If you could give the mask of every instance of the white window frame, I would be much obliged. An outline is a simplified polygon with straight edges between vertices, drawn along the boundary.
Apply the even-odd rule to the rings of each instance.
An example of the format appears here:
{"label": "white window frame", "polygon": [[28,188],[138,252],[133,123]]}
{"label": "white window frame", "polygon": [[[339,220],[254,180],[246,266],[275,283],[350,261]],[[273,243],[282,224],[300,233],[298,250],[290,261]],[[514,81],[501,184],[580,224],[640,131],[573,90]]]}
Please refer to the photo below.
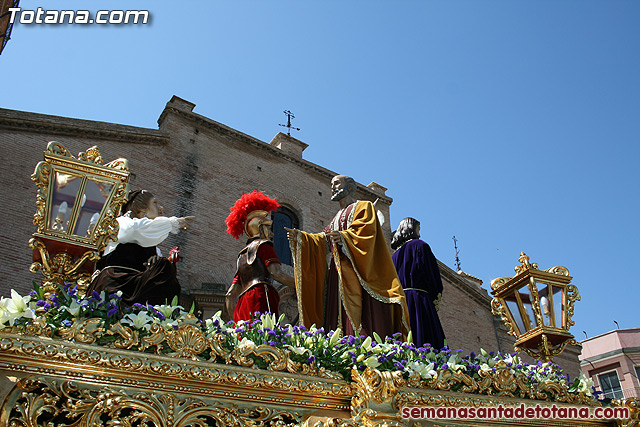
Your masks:
{"label": "white window frame", "polygon": [[[599,386],[605,397],[613,399],[620,399],[624,398],[624,392],[620,381],[620,377],[618,376],[617,369],[612,369],[614,370],[604,372],[597,374]],[[609,374],[614,373],[618,382],[618,389],[613,388],[608,392],[604,391],[603,383],[601,377],[604,375],[611,375]],[[618,392],[620,396],[616,396],[616,392]]]}

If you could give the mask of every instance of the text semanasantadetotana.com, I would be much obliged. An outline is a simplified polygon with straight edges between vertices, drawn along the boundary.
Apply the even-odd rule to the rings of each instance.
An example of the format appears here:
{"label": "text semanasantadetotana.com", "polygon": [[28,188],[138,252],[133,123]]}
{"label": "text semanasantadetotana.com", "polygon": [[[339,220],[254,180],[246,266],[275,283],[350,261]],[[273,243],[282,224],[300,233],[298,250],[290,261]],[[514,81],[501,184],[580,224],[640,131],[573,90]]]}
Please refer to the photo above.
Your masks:
{"label": "text semanasantadetotana.com", "polygon": [[402,407],[401,412],[402,418],[407,419],[522,419],[627,419],[629,415],[629,409],[624,407],[570,407],[553,405],[549,406],[538,405],[532,406],[521,404],[517,406],[505,406],[501,405],[486,407]]}

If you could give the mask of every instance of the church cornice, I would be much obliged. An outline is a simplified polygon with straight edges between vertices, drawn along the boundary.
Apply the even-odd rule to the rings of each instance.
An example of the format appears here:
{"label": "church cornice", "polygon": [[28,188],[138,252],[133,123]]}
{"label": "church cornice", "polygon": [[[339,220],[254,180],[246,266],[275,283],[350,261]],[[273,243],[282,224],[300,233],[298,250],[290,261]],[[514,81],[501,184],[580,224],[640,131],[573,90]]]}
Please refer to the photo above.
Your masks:
{"label": "church cornice", "polygon": [[[320,176],[329,182],[337,173],[305,160],[292,156],[273,146],[263,141],[208,118],[189,111],[185,111],[181,109],[168,104],[158,120],[160,125],[169,113],[173,114],[189,121],[197,125],[202,126],[224,137],[235,141],[239,141],[252,146],[269,154],[293,163]],[[381,195],[373,191],[366,186],[358,183],[358,190],[361,194],[365,194],[373,200],[380,199],[381,202],[387,205],[391,205],[393,199],[385,195]]]}
{"label": "church cornice", "polygon": [[450,268],[438,260],[438,263],[442,277],[454,285],[478,303],[485,306],[490,307],[492,297],[489,296],[485,289],[480,289],[482,290],[475,289]]}
{"label": "church cornice", "polygon": [[46,134],[60,136],[67,136],[141,144],[166,145],[169,141],[168,135],[158,130],[111,123],[69,118],[0,108],[0,129],[21,131],[39,134]]}

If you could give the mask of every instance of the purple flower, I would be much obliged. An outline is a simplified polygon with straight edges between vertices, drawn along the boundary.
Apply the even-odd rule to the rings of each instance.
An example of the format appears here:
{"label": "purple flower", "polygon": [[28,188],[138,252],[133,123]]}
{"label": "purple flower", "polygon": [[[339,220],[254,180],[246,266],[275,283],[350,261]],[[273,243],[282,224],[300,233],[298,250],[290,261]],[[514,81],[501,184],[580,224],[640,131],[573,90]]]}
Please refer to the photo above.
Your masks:
{"label": "purple flower", "polygon": [[36,298],[37,296],[37,292],[34,290],[33,290],[29,292],[29,296],[32,298]]}
{"label": "purple flower", "polygon": [[55,295],[55,294],[50,297],[50,301],[53,305],[57,307],[60,303],[59,304],[59,299],[58,295]]}
{"label": "purple flower", "polygon": [[62,319],[61,324],[64,327],[68,327],[72,325],[72,321],[70,320],[63,320]]}
{"label": "purple flower", "polygon": [[316,356],[313,355],[309,356],[309,357],[306,362],[308,364],[313,363],[315,361],[315,357]]}
{"label": "purple flower", "polygon": [[36,302],[36,306],[41,307],[43,307],[46,303],[47,302],[43,300],[39,300]]}
{"label": "purple flower", "polygon": [[118,309],[116,308],[112,308],[107,312],[107,316],[109,317],[114,316],[118,313]]}

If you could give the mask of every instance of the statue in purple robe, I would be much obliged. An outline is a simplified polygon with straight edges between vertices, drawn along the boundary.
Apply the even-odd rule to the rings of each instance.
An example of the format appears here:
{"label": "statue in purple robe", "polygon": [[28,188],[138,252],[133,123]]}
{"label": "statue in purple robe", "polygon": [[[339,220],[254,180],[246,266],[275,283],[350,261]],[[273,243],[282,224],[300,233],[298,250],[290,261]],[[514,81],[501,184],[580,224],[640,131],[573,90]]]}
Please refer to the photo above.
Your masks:
{"label": "statue in purple robe", "polygon": [[427,243],[419,239],[420,223],[416,219],[408,217],[401,221],[392,239],[391,246],[395,251],[392,258],[405,293],[409,310],[411,328],[415,344],[419,347],[429,344],[436,349],[442,348],[445,344],[445,335],[438,316],[437,311],[443,289],[439,267],[436,259]]}

